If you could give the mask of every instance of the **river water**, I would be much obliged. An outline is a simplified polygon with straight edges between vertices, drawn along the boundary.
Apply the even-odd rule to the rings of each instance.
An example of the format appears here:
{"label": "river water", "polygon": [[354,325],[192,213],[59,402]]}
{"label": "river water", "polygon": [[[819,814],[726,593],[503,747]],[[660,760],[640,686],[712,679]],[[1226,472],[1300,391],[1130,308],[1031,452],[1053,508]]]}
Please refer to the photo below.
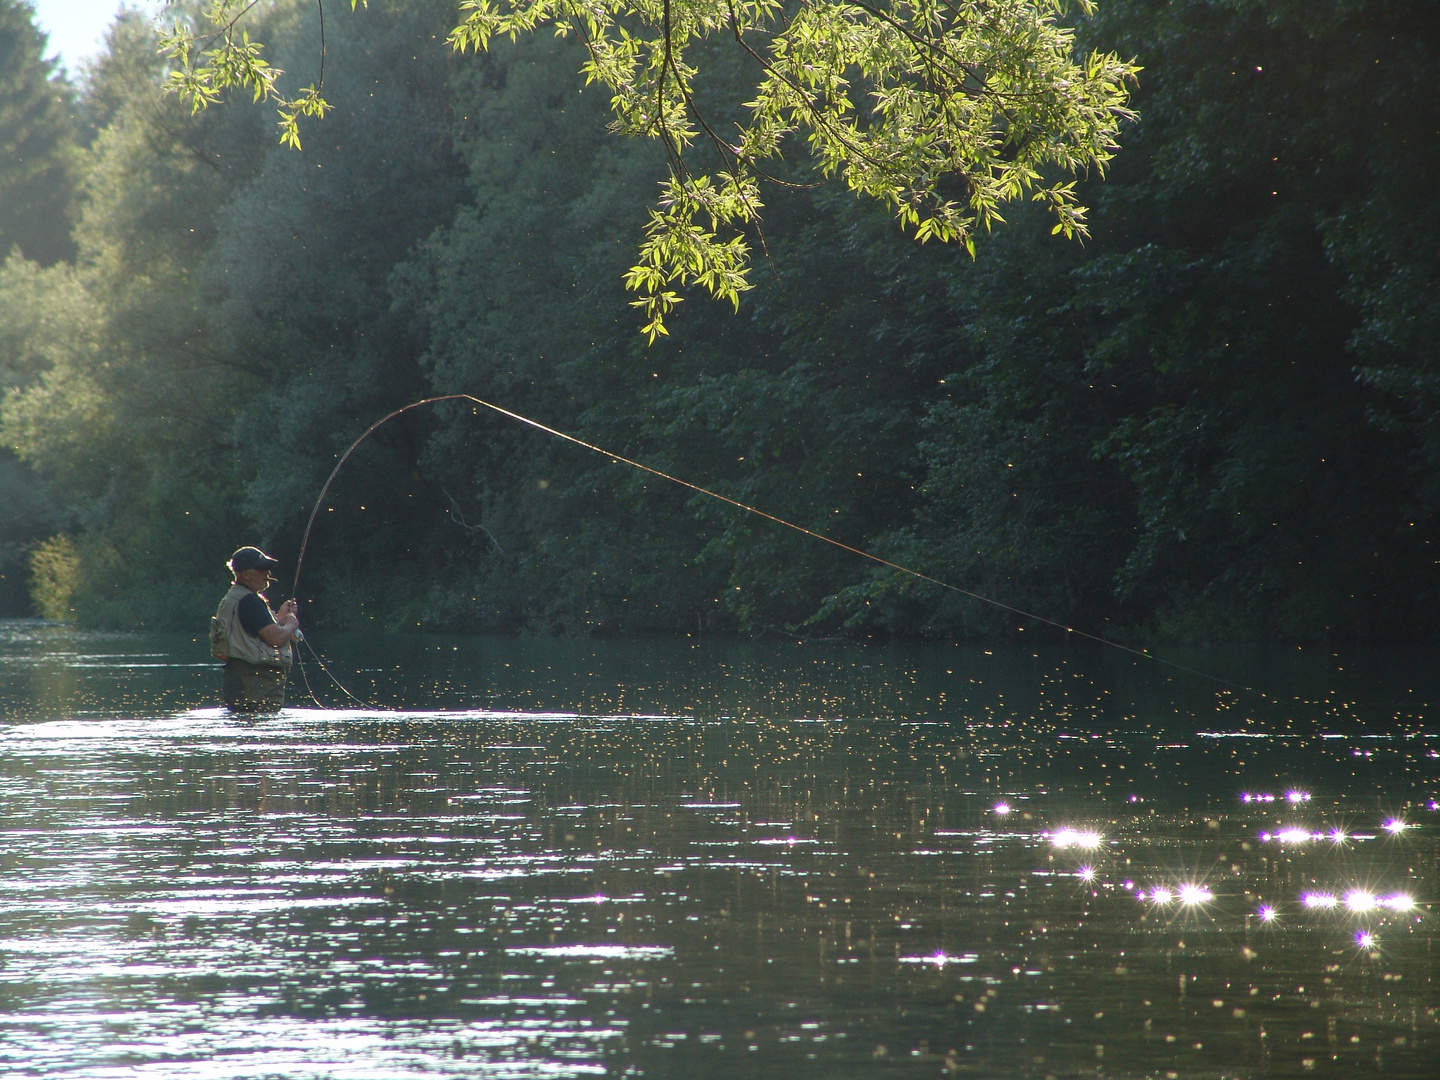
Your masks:
{"label": "river water", "polygon": [[361,707],[308,664],[319,701],[265,720],[232,717],[213,707],[219,676],[197,637],[103,635],[15,621],[0,628],[0,1069],[13,1076],[213,1078],[611,1077],[802,1078],[1061,1078],[1436,1077],[1440,1072],[1435,903],[1440,887],[1440,740],[1430,712],[1440,700],[1436,651],[1279,649],[1176,653],[1171,659],[1267,692],[1267,699],[1114,651],[1046,646],[910,646],[674,640],[575,641],[326,635],[316,643]]}

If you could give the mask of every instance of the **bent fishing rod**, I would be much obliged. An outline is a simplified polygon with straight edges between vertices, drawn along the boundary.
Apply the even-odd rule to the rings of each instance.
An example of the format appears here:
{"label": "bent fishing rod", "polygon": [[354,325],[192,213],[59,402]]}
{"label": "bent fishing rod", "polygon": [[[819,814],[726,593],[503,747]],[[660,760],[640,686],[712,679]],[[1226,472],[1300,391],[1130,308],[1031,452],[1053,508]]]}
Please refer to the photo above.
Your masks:
{"label": "bent fishing rod", "polygon": [[[1251,687],[1235,684],[1206,672],[1156,656],[1148,650],[1135,648],[961,587],[825,535],[771,513],[624,456],[465,392],[423,398],[390,412],[369,426],[342,454],[323,485],[308,518],[296,562],[292,595],[298,596],[298,587],[306,550],[319,511],[335,479],[354,451],[374,432],[394,418],[421,407],[446,402],[465,401],[550,436],[661,479],[912,578],[1029,620],[1234,690],[1250,691],[1269,701],[1267,694]],[[353,699],[359,701],[332,676],[332,681]]]}

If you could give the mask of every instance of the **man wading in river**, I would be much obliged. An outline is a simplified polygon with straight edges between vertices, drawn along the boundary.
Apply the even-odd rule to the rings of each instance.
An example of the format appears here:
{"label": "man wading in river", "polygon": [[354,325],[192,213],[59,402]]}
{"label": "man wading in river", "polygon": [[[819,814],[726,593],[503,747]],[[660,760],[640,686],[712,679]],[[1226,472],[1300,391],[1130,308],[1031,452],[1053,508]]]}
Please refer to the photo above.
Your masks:
{"label": "man wading in river", "polygon": [[292,663],[291,641],[301,639],[294,599],[288,600],[273,615],[262,593],[273,579],[271,572],[281,564],[257,548],[246,546],[235,551],[228,563],[234,581],[219,605],[211,626],[212,655],[225,662],[222,679],[222,694],[226,707],[237,712],[275,712],[283,707],[285,683]]}

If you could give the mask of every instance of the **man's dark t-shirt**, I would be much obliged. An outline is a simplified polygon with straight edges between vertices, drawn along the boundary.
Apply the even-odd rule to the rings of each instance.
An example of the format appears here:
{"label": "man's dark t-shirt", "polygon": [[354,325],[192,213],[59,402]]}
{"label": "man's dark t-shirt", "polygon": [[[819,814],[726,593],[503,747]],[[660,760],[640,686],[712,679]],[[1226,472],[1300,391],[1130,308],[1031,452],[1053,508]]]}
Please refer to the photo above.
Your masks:
{"label": "man's dark t-shirt", "polygon": [[265,626],[275,624],[275,619],[267,604],[260,595],[252,592],[240,599],[237,606],[237,614],[243,630],[252,636],[258,637],[261,629]]}

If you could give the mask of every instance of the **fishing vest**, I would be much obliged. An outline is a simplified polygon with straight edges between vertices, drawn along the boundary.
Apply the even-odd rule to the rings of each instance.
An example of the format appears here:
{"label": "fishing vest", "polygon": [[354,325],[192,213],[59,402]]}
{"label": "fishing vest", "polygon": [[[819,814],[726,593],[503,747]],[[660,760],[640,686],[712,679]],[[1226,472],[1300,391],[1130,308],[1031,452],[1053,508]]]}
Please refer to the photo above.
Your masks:
{"label": "fishing vest", "polygon": [[220,660],[236,659],[258,666],[289,670],[292,664],[292,649],[288,642],[278,648],[268,645],[260,637],[246,633],[239,619],[238,604],[242,598],[253,593],[250,589],[235,583],[221,600],[216,613],[212,618],[210,636],[212,656]]}

